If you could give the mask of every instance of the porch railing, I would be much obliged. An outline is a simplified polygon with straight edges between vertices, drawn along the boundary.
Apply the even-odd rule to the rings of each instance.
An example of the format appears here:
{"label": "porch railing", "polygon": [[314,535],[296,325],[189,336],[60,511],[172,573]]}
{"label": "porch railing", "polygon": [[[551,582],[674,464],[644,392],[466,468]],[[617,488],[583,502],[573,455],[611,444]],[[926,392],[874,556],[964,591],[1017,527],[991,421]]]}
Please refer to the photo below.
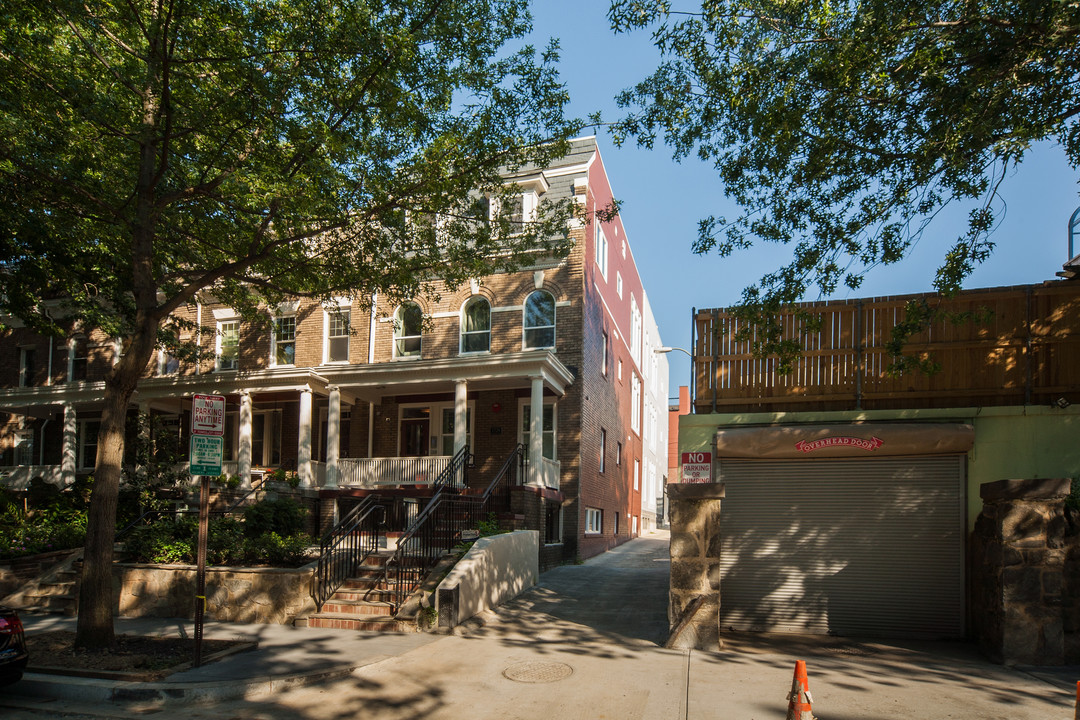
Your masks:
{"label": "porch railing", "polygon": [[428,456],[422,457],[350,458],[338,459],[339,485],[347,486],[369,487],[383,485],[414,484],[423,484],[430,483],[442,473],[452,460],[452,456]]}
{"label": "porch railing", "polygon": [[523,484],[525,477],[525,447],[519,443],[505,461],[493,479],[480,495],[456,495],[439,488],[409,529],[398,541],[395,553],[387,564],[387,576],[393,575],[396,582],[391,585],[393,612],[397,612],[443,555],[459,543],[464,530],[476,528],[486,512],[509,512],[511,507],[511,488]]}
{"label": "porch railing", "polygon": [[319,610],[345,580],[352,576],[368,556],[378,551],[380,544],[380,533],[385,511],[377,494],[367,497],[321,538],[319,559],[311,593]]}

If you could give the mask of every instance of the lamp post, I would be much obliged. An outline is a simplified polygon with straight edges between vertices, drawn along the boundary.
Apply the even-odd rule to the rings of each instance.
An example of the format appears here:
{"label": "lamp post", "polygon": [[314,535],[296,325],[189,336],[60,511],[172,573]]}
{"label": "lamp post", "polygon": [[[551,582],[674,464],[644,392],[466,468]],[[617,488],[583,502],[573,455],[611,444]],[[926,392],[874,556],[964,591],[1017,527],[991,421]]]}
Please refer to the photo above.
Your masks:
{"label": "lamp post", "polygon": [[694,357],[692,353],[685,349],[680,347],[662,346],[653,351],[658,354],[667,354],[673,351],[678,351],[687,355],[690,360],[690,380],[688,384],[690,391],[691,410],[693,410],[694,384],[694,369],[693,365]]}

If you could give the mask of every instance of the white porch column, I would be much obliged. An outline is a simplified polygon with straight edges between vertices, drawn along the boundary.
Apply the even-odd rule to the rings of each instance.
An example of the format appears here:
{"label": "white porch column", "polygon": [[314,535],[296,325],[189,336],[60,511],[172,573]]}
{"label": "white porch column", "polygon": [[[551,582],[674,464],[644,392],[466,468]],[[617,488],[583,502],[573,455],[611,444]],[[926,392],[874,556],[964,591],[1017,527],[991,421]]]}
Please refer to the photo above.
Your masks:
{"label": "white porch column", "polygon": [[312,406],[312,392],[310,388],[301,389],[300,400],[298,438],[298,470],[301,487],[312,487],[313,482],[311,462],[312,452],[311,438]]}
{"label": "white porch column", "polygon": [[[455,385],[454,430],[454,455],[467,445],[467,423],[468,415],[467,410],[468,406],[467,399],[467,381],[463,380],[458,380]],[[440,420],[433,419],[433,422],[441,422]]]}
{"label": "white porch column", "polygon": [[76,412],[73,404],[68,403],[64,405],[63,418],[61,471],[62,480],[65,488],[75,481],[77,454],[77,433]]}
{"label": "white porch column", "polygon": [[528,451],[529,462],[527,471],[528,485],[543,486],[542,465],[543,441],[543,376],[532,376],[531,384],[529,446]]}
{"label": "white porch column", "polygon": [[341,395],[339,386],[333,385],[328,386],[329,394],[329,405],[328,410],[327,433],[326,473],[325,488],[336,488],[338,484],[338,470],[340,435],[340,415]]}
{"label": "white porch column", "polygon": [[251,490],[252,444],[252,436],[253,406],[251,394],[248,390],[240,391],[240,405],[238,439],[238,472],[241,481],[240,488],[245,491]]}

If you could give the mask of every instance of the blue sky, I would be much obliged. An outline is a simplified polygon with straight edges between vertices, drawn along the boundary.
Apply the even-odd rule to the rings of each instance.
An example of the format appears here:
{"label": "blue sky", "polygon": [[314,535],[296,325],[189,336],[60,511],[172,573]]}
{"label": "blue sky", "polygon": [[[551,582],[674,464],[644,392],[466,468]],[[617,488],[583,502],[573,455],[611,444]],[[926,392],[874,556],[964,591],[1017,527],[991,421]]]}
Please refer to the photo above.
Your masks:
{"label": "blue sky", "polygon": [[[786,246],[762,245],[726,258],[696,255],[690,250],[700,218],[715,213],[735,217],[738,208],[724,197],[722,185],[709,166],[691,159],[675,164],[666,146],[648,150],[627,145],[617,149],[602,128],[596,133],[615,196],[623,201],[622,220],[665,344],[690,349],[691,308],[723,307],[738,302],[742,288],[788,258]],[[1062,149],[1048,143],[1034,148],[1022,166],[1001,185],[1008,209],[995,234],[996,252],[968,279],[967,288],[1035,283],[1053,279],[1067,258],[1067,226],[1069,217],[1079,204],[1076,172],[1069,167]],[[599,110],[607,120],[618,116],[614,95],[648,75],[659,59],[647,33],[613,36],[606,21],[607,0],[535,0],[533,44],[543,46],[547,37],[559,37],[561,46],[560,72],[571,96],[570,115],[582,117]],[[948,247],[960,233],[966,209],[940,215],[904,262],[871,271],[858,292],[839,291],[834,297],[862,297],[929,292],[934,273]],[[689,379],[689,360],[675,351],[669,356],[671,395]]]}

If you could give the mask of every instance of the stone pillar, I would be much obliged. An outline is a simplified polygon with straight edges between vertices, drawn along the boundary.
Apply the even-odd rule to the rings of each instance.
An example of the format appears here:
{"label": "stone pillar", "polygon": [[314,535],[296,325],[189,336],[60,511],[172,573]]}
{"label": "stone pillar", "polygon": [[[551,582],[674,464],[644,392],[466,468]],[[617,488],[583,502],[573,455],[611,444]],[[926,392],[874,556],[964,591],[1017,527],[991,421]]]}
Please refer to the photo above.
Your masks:
{"label": "stone pillar", "polygon": [[70,486],[75,480],[77,463],[77,421],[75,408],[72,403],[64,404],[63,417],[61,476],[64,487]]}
{"label": "stone pillar", "polygon": [[528,485],[543,486],[542,464],[543,446],[543,376],[531,376],[530,421],[530,430],[528,454],[529,460],[527,472]]}
{"label": "stone pillar", "polygon": [[1064,502],[1070,491],[1070,479],[1043,480],[1006,480],[982,484],[980,491],[984,506],[976,522],[971,544],[972,598],[971,615],[981,650],[992,660],[1005,664],[1061,665],[1066,662],[1063,613],[1066,557],[1066,526]]}
{"label": "stone pillar", "polygon": [[669,619],[671,631],[667,646],[680,649],[716,650],[722,646],[720,635],[720,516],[724,485],[717,483],[700,484],[669,484],[668,489],[670,504],[669,514],[671,530],[670,552],[671,558],[669,604]]}
{"label": "stone pillar", "polygon": [[247,491],[251,489],[252,445],[252,422],[253,416],[252,409],[253,405],[251,393],[245,390],[240,392],[240,405],[238,439],[238,473],[241,481],[240,490]]}
{"label": "stone pillar", "polygon": [[340,414],[341,398],[340,387],[331,384],[328,388],[329,394],[329,402],[327,424],[326,476],[325,487],[330,488],[338,487],[339,469],[338,465],[340,444]]}
{"label": "stone pillar", "polygon": [[312,454],[311,439],[312,407],[313,395],[310,388],[304,388],[300,393],[298,440],[298,471],[301,487],[308,488],[313,487],[312,468],[311,462]]}
{"label": "stone pillar", "polygon": [[[454,455],[467,445],[467,410],[468,406],[467,399],[467,381],[460,380],[455,383],[454,431]],[[433,418],[431,422],[440,422],[439,419]]]}

